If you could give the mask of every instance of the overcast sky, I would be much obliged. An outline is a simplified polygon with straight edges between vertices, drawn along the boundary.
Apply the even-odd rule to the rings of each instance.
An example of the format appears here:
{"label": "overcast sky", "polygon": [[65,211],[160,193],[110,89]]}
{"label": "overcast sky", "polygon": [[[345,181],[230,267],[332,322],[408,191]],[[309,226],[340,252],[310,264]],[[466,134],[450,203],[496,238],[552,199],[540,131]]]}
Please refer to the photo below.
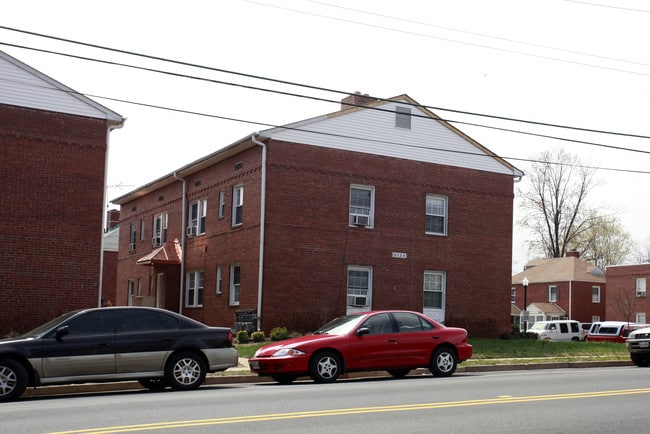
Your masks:
{"label": "overcast sky", "polygon": [[[449,121],[477,141],[526,172],[529,164],[526,160],[543,150],[560,147],[579,156],[584,163],[602,168],[596,172],[601,184],[592,193],[591,202],[608,213],[615,213],[636,243],[649,239],[650,176],[650,3],[644,0],[465,0],[443,1],[326,0],[134,1],[114,0],[110,2],[25,0],[3,3],[0,26],[195,65],[188,66],[100,49],[0,28],[0,49],[127,118],[124,128],[111,133],[107,198],[112,199],[254,132],[338,110],[340,104],[313,99],[340,101],[345,93],[360,91],[383,99],[405,93]],[[525,249],[526,234],[514,226],[513,271],[518,272],[531,257]],[[101,63],[35,51],[16,46],[42,49],[113,62]],[[554,128],[526,123],[498,120],[494,116],[572,127]],[[168,72],[165,74],[113,64],[114,62]],[[644,172],[636,173],[613,171],[604,168]],[[515,188],[526,188],[526,177]],[[618,133],[586,132],[575,128]],[[472,116],[449,110],[486,115]],[[525,135],[510,130],[539,134]]]}

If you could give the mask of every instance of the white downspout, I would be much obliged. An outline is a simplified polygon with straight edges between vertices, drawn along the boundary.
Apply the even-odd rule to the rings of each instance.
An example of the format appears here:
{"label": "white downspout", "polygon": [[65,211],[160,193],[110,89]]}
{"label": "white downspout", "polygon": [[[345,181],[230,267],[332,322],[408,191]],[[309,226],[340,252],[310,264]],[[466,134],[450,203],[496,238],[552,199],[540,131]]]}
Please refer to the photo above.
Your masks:
{"label": "white downspout", "polygon": [[572,318],[572,280],[569,280],[569,308],[568,319],[571,320]]}
{"label": "white downspout", "polygon": [[181,261],[179,293],[179,314],[182,314],[183,310],[184,293],[185,271],[186,227],[186,180],[178,176],[176,171],[173,174],[174,178],[182,182],[182,211],[181,234]]}
{"label": "white downspout", "polygon": [[105,164],[104,172],[103,193],[103,199],[102,204],[103,208],[102,213],[102,230],[100,246],[100,267],[99,272],[98,295],[98,307],[102,307],[103,291],[104,256],[105,240],[105,231],[107,228],[106,216],[107,210],[107,189],[108,175],[109,153],[110,134],[113,130],[122,128],[124,124],[125,118],[118,124],[107,127],[106,139]]}
{"label": "white downspout", "polygon": [[263,292],[264,251],[265,229],[265,208],[266,186],[267,145],[255,138],[260,134],[255,132],[251,137],[252,142],[262,147],[261,177],[260,200],[260,232],[258,268],[258,291],[257,314],[257,329],[261,331],[262,298]]}

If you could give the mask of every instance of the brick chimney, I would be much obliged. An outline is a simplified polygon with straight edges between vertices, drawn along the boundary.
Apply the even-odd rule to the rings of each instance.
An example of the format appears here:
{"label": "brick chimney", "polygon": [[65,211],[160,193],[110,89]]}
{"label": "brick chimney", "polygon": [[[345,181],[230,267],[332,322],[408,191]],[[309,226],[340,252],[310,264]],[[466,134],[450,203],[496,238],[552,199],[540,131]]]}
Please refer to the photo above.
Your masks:
{"label": "brick chimney", "polygon": [[111,230],[112,229],[116,226],[118,225],[120,217],[120,211],[115,209],[112,209],[107,211],[107,230]]}
{"label": "brick chimney", "polygon": [[362,106],[367,105],[373,102],[378,101],[376,98],[369,97],[369,94],[362,94],[358,90],[353,94],[349,95],[341,100],[341,110],[344,110],[356,107],[357,106]]}
{"label": "brick chimney", "polygon": [[580,253],[576,250],[571,250],[566,253],[566,257],[573,257],[580,258]]}

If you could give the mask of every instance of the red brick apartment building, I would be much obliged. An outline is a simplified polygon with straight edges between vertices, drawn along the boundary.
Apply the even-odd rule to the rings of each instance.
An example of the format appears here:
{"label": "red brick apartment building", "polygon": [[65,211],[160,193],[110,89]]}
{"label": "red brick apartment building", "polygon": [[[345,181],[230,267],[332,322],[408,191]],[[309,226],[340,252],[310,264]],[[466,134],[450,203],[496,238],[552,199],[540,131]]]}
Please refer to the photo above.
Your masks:
{"label": "red brick apartment building", "polygon": [[12,332],[25,332],[43,322],[72,309],[98,305],[101,267],[105,166],[109,131],[123,125],[122,117],[12,57],[0,51],[0,306],[0,336]]}
{"label": "red brick apartment building", "polygon": [[628,321],[647,324],[650,319],[647,314],[650,310],[650,302],[647,296],[647,282],[650,281],[650,263],[643,264],[621,265],[607,267],[607,289],[608,293],[607,314],[607,320],[613,320]]}
{"label": "red brick apartment building", "polygon": [[116,303],[121,304],[146,304],[165,307],[214,325],[233,325],[236,310],[251,309],[258,313],[257,327],[268,332],[276,325],[292,330],[308,331],[341,314],[372,309],[407,309],[419,311],[448,324],[467,327],[473,335],[495,335],[509,329],[513,202],[513,183],[524,174],[404,94],[389,100],[375,100],[358,93],[345,98],[339,111],[248,136],[112,201],[121,207]]}

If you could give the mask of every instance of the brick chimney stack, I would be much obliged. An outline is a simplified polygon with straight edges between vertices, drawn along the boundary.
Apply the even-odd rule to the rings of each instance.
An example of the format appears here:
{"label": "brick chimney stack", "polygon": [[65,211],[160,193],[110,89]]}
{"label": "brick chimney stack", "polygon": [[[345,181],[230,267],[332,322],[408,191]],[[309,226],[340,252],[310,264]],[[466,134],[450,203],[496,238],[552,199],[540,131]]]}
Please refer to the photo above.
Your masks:
{"label": "brick chimney stack", "polygon": [[573,257],[580,258],[580,253],[576,250],[571,250],[566,253],[566,257]]}
{"label": "brick chimney stack", "polygon": [[369,94],[362,94],[358,90],[353,94],[349,95],[341,100],[341,110],[345,110],[347,109],[354,108],[357,106],[362,106],[367,105],[373,102],[378,101],[376,98],[369,97]]}

